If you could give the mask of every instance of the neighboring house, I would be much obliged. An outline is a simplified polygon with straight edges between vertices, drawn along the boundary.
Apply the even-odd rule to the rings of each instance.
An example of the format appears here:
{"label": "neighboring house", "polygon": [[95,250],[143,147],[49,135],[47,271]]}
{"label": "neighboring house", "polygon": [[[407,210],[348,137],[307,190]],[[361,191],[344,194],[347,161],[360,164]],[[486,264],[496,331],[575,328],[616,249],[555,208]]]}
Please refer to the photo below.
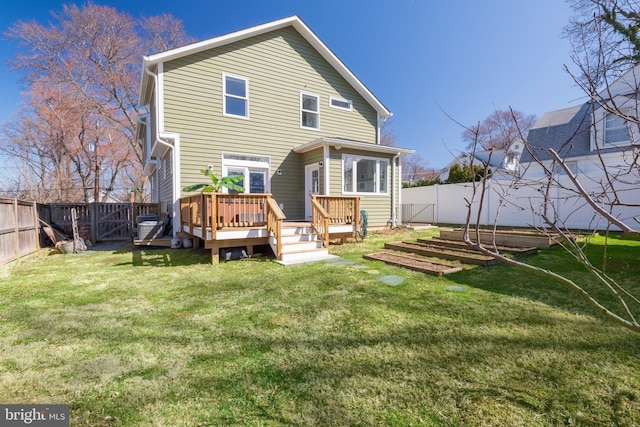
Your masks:
{"label": "neighboring house", "polygon": [[463,166],[470,165],[473,159],[473,164],[483,166],[488,165],[493,176],[502,175],[507,175],[511,176],[518,171],[519,161],[524,149],[525,144],[521,141],[516,141],[509,148],[502,150],[495,150],[477,151],[474,153],[463,152],[457,156],[444,168],[440,170],[438,176],[443,183],[447,181],[451,167],[456,164]]}
{"label": "neighboring house", "polygon": [[[636,66],[627,72],[600,94],[601,102],[590,101],[584,104],[545,113],[528,132],[527,146],[520,159],[522,175],[528,178],[536,178],[545,175],[545,169],[551,169],[552,159],[548,149],[555,150],[574,174],[590,174],[603,173],[603,163],[611,173],[627,169],[632,158],[631,145],[639,140],[638,125],[629,126],[627,122],[611,111],[617,110],[638,118],[638,97],[640,85],[640,66]],[[556,164],[554,172],[563,175],[564,171]],[[633,129],[633,139],[628,132]]]}
{"label": "neighboring house", "polygon": [[[139,104],[148,107],[150,113],[140,118],[136,136],[143,146],[144,170],[151,180],[152,199],[160,203],[162,210],[172,215],[174,231],[183,230],[205,241],[205,246],[213,249],[214,262],[219,248],[259,244],[268,239],[280,259],[280,239],[270,218],[313,222],[314,232],[327,238],[318,218],[331,223],[330,235],[340,224],[342,233],[352,233],[360,220],[358,208],[367,211],[369,227],[395,223],[400,199],[401,178],[400,157],[414,151],[380,145],[380,124],[392,114],[309,28],[299,17],[294,16],[144,57]],[[181,191],[184,186],[208,180],[198,172],[204,169],[218,176],[243,175],[244,194],[208,199]],[[223,236],[223,232],[248,224],[269,228],[243,237],[246,241],[231,241],[239,237]]]}

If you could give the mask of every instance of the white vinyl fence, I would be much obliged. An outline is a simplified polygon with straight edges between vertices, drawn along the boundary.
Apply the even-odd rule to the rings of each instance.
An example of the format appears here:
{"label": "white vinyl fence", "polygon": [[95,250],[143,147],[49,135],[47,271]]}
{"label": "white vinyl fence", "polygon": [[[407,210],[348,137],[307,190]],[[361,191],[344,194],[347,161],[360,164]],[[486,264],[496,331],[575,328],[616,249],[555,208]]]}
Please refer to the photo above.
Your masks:
{"label": "white vinyl fence", "polygon": [[[419,223],[448,224],[465,224],[471,205],[471,223],[489,226],[497,225],[502,226],[527,227],[542,225],[541,213],[547,212],[547,216],[560,226],[572,229],[606,229],[609,224],[600,216],[595,214],[593,208],[571,191],[555,186],[548,189],[543,181],[529,180],[522,180],[515,186],[511,181],[490,179],[482,203],[482,208],[478,218],[478,209],[480,205],[480,183],[475,183],[478,187],[477,195],[473,195],[474,183],[437,185],[402,189],[402,222],[406,224]],[[634,228],[640,227],[634,218],[640,216],[640,207],[621,207],[614,210],[612,214]],[[640,183],[629,183],[619,193],[623,202],[640,204]],[[588,192],[601,193],[604,176],[581,176],[581,183]],[[560,181],[563,187],[574,188],[566,176],[561,176]],[[549,197],[546,206],[544,194],[548,191]]]}

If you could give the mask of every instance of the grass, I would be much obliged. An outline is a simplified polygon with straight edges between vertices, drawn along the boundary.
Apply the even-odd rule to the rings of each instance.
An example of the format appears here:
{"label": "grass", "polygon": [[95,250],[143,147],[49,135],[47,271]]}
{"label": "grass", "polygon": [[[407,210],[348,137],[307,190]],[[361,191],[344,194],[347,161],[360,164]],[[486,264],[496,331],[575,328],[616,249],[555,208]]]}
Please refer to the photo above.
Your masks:
{"label": "grass", "polygon": [[[361,254],[379,250],[385,241],[431,236],[436,230],[406,232],[402,236],[371,233],[365,243],[334,246],[331,251],[354,263],[320,263],[286,268],[261,258],[210,266],[208,252],[193,250],[100,250],[65,256],[42,251],[0,269],[0,403],[63,403],[71,405],[71,425],[121,426],[298,425],[530,425],[637,425],[640,418],[640,336],[595,315],[587,305],[559,285],[505,265],[489,268],[469,268],[441,279],[363,259]],[[608,272],[634,287],[640,274],[640,242],[614,238],[608,250]],[[549,249],[529,259],[539,265],[561,269],[587,284],[588,279],[560,249]],[[383,275],[397,275],[405,279],[400,286],[389,286],[376,279]],[[594,259],[603,258],[602,240],[595,240],[589,250]]]}

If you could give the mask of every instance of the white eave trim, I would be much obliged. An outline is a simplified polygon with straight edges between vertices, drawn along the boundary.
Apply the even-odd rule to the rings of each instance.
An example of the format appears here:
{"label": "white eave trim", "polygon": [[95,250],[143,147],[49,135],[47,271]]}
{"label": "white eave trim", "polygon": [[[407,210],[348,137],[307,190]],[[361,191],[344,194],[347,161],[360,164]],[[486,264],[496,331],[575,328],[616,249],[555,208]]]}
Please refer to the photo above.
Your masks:
{"label": "white eave trim", "polygon": [[[393,115],[373,94],[348,68],[315,34],[298,16],[294,15],[289,17],[245,29],[162,52],[143,57],[143,67],[149,67],[153,65],[222,46],[255,36],[290,26],[294,28],[320,53],[322,57],[330,63],[338,73],[354,87],[357,91],[378,113],[383,119]],[[145,87],[149,82],[144,72],[141,83],[140,99],[141,105],[145,105],[144,100]]]}
{"label": "white eave trim", "polygon": [[408,149],[390,146],[385,146],[377,144],[355,141],[346,139],[325,137],[326,138],[320,138],[298,146],[293,149],[294,152],[299,153],[305,153],[325,146],[332,147],[339,149],[343,148],[364,151],[394,155],[407,155],[415,153],[415,150]]}

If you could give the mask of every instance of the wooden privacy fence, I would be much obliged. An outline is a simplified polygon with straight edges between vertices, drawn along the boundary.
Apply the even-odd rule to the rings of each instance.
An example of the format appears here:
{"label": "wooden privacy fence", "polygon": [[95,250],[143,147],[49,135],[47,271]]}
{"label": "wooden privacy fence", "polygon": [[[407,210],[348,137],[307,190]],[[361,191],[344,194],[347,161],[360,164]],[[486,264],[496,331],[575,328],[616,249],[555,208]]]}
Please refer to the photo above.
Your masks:
{"label": "wooden privacy fence", "polygon": [[[78,218],[78,223],[80,238],[89,239],[93,242],[130,240],[133,236],[137,225],[137,217],[144,214],[153,214],[160,215],[159,205],[155,203],[58,203],[54,204],[38,205],[38,213],[41,219],[53,226],[62,229],[68,236],[72,236],[72,226],[71,209],[75,207]],[[161,222],[166,218],[160,217]]]}
{"label": "wooden privacy fence", "polygon": [[0,198],[0,266],[20,257],[31,253],[39,249],[38,228],[38,218],[36,204],[33,202],[20,201],[16,199],[8,199]]}

